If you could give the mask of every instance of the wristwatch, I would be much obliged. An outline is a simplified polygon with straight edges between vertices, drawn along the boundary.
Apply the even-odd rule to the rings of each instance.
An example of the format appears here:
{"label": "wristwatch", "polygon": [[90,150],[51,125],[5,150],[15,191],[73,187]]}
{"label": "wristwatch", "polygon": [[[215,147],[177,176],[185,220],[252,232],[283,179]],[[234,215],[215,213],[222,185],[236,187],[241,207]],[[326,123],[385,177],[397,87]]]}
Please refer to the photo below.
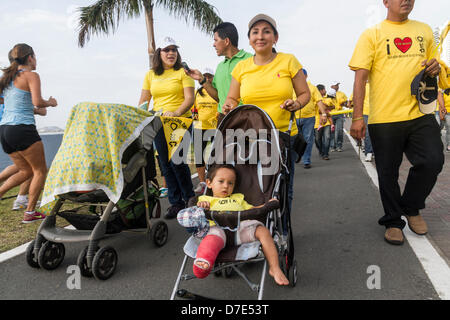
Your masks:
{"label": "wristwatch", "polygon": [[206,77],[203,77],[203,80],[199,81],[199,84],[202,85],[206,82],[207,78],[206,80]]}

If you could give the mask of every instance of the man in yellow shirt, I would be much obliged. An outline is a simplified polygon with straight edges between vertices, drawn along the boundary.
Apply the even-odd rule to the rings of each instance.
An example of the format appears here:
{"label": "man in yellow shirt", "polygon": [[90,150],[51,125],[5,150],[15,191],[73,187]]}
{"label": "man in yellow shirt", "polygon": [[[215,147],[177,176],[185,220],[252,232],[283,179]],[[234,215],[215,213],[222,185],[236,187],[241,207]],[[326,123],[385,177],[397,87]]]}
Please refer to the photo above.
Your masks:
{"label": "man in yellow shirt", "polygon": [[[425,207],[425,201],[435,184],[444,162],[443,147],[438,126],[433,114],[424,115],[420,112],[418,102],[415,96],[411,95],[411,82],[424,68],[426,76],[435,77],[440,73],[440,65],[432,55],[434,51],[434,41],[432,29],[427,24],[407,19],[414,6],[414,0],[382,0],[388,12],[387,19],[364,32],[358,41],[349,66],[355,72],[354,95],[354,110],[351,131],[351,135],[358,140],[364,139],[365,126],[363,119],[363,109],[366,81],[370,80],[370,113],[368,126],[374,151],[381,199],[385,214],[378,222],[386,228],[384,239],[390,244],[399,245],[404,243],[403,229],[405,224],[401,217],[405,215],[411,230],[420,235],[427,234],[427,225],[418,212]],[[405,153],[412,166],[402,195],[398,182],[399,169]]]}
{"label": "man in yellow shirt", "polygon": [[[333,122],[335,126],[335,130],[331,132],[330,140],[330,144],[331,152],[335,151],[342,152],[344,137],[343,125],[344,123],[344,114],[339,114],[337,115],[332,115]],[[331,111],[340,111],[347,106],[347,102],[348,98],[343,92],[339,91],[339,87],[340,83],[337,82],[330,86],[335,93],[336,98],[334,102],[334,108],[331,108]]]}

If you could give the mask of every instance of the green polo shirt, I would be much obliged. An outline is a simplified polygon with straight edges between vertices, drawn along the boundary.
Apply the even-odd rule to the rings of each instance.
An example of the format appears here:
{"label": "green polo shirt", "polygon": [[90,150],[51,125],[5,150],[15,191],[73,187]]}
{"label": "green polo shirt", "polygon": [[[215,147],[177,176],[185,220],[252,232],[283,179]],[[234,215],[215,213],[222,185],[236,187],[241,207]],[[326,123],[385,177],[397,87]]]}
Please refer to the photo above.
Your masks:
{"label": "green polo shirt", "polygon": [[252,54],[248,53],[243,50],[241,50],[230,59],[227,58],[218,65],[215,73],[214,78],[212,83],[213,87],[217,89],[218,93],[219,100],[218,111],[222,113],[222,107],[227,97],[231,82],[232,77],[231,73],[238,62],[239,62],[253,56]]}

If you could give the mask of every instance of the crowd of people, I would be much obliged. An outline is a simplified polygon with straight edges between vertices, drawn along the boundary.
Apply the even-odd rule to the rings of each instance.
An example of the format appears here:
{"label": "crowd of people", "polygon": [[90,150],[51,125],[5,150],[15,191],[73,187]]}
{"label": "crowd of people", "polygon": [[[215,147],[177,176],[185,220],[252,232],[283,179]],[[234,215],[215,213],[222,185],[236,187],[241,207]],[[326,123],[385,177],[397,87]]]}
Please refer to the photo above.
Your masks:
{"label": "crowd of people", "polygon": [[[314,143],[322,160],[330,160],[330,152],[341,152],[343,148],[345,117],[351,117],[351,135],[363,144],[367,161],[375,160],[379,179],[381,199],[385,213],[378,223],[386,227],[385,240],[392,244],[402,244],[404,222],[400,216],[406,216],[411,229],[418,234],[426,234],[428,228],[419,213],[432,189],[444,163],[443,149],[438,121],[446,128],[446,151],[450,151],[450,93],[444,81],[440,81],[441,88],[446,90],[438,92],[436,115],[421,113],[418,98],[411,95],[410,84],[423,68],[426,77],[443,79],[440,64],[433,55],[434,39],[430,26],[407,18],[414,7],[414,1],[383,0],[388,12],[387,19],[362,33],[349,66],[355,73],[354,91],[349,99],[341,90],[337,81],[327,86],[308,82],[308,72],[293,54],[277,52],[275,46],[280,36],[276,21],[266,14],[258,14],[249,22],[247,35],[253,54],[240,49],[237,28],[230,22],[221,23],[214,30],[214,47],[218,56],[225,57],[215,70],[205,69],[201,71],[183,66],[179,45],[172,37],[165,37],[157,43],[151,70],[146,73],[138,105],[153,100],[153,110],[161,112],[163,116],[194,118],[193,130],[201,134],[216,127],[222,117],[238,106],[244,104],[255,105],[267,112],[280,132],[290,132],[292,145],[300,133],[308,144],[301,161],[305,169],[311,169],[311,156]],[[30,190],[23,222],[30,222],[43,218],[35,208],[45,180],[46,168],[42,143],[35,127],[34,114],[57,105],[56,99],[45,100],[41,97],[39,76],[36,72],[36,57],[30,45],[18,44],[11,51],[11,66],[5,69],[0,82],[0,92],[4,95],[5,107],[0,124],[0,137],[3,149],[11,158],[14,165],[8,178],[0,188],[0,198],[8,190],[21,184]],[[199,185],[194,189],[188,163],[175,164],[169,157],[166,137],[162,129],[154,140],[162,175],[166,184],[170,206],[164,217],[174,219],[194,195],[203,193],[215,179],[206,177],[204,154],[208,141],[202,141],[202,145],[194,149],[202,151],[196,156]],[[398,184],[399,169],[404,152],[413,166],[402,194]],[[296,153],[292,152],[288,195],[290,207],[293,199]],[[419,40],[399,45],[399,35],[410,34],[410,38]],[[198,261],[196,268],[209,269],[212,260],[208,260],[207,267]],[[297,126],[288,128],[294,112]],[[286,285],[286,279],[279,277],[277,270],[277,283]],[[195,81],[200,85],[197,91]]]}

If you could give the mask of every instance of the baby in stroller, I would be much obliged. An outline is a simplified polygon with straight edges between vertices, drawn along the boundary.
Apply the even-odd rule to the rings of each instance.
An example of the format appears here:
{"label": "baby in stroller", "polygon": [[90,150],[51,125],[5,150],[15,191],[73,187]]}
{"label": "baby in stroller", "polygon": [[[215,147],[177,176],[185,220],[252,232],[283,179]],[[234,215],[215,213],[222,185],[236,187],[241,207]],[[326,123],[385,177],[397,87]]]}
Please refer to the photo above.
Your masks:
{"label": "baby in stroller", "polygon": [[[223,211],[241,211],[253,208],[258,208],[264,206],[254,207],[246,202],[243,195],[238,193],[232,194],[238,178],[236,169],[231,165],[224,164],[212,166],[208,172],[208,176],[206,182],[208,189],[211,189],[213,196],[202,195],[198,199],[197,206],[185,209],[179,212],[178,216],[178,220],[181,225],[187,228],[189,232],[195,231],[194,236],[201,238],[202,240],[198,248],[196,258],[193,264],[193,269],[194,275],[198,278],[204,278],[208,276],[220,251],[227,245],[227,237],[223,229],[218,226],[212,221],[208,221],[204,214],[204,210]],[[257,241],[261,243],[262,249],[269,265],[269,273],[278,285],[288,285],[289,281],[279,266],[278,253],[274,241],[268,228],[259,221],[255,220],[242,220],[236,233],[235,241],[239,244]],[[270,200],[266,206],[277,207],[280,205],[276,198]]]}

